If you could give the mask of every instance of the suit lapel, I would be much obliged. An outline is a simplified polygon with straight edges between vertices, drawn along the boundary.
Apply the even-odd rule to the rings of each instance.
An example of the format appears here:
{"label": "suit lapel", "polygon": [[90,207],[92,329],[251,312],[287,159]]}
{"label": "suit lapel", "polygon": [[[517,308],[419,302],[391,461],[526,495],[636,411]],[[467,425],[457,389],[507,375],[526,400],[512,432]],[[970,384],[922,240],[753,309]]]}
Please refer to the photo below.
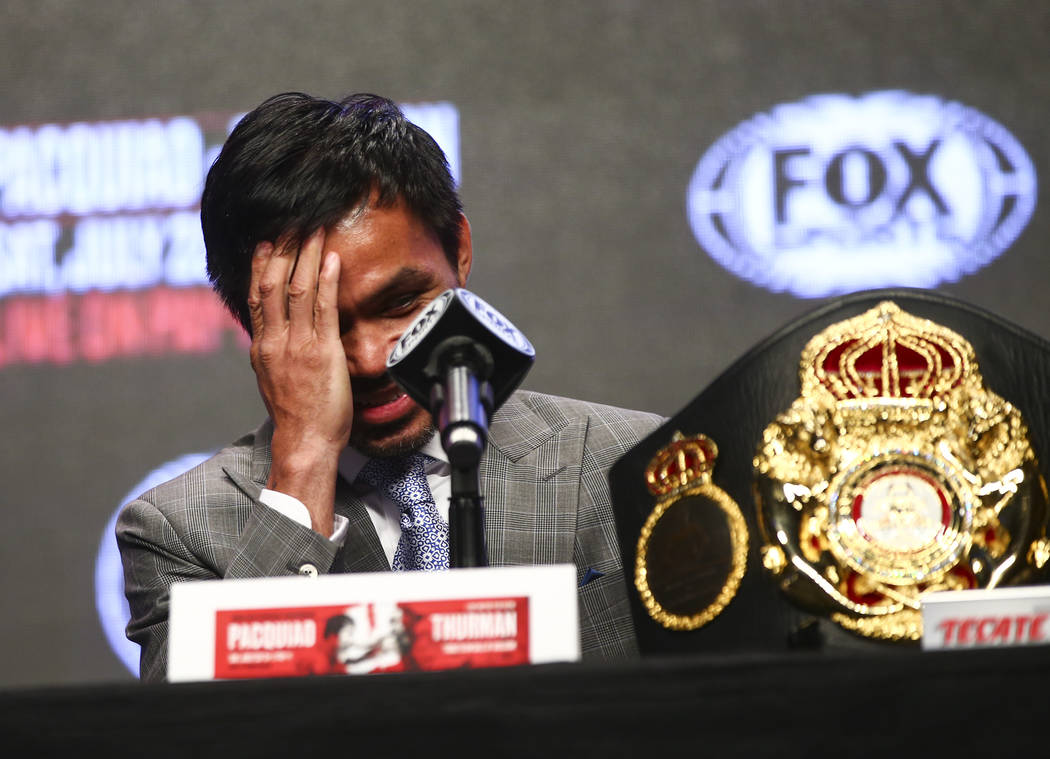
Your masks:
{"label": "suit lapel", "polygon": [[[351,486],[340,476],[336,483],[335,512],[348,518],[348,529],[345,541],[336,556],[332,571],[347,572],[386,571],[390,568],[373,524],[362,501],[353,494]],[[256,433],[251,468],[251,478],[260,488],[265,487],[272,462],[272,455],[270,446],[273,430],[272,421],[268,420]]]}
{"label": "suit lapel", "polygon": [[363,503],[352,491],[351,487],[341,475],[337,480],[335,500],[335,512],[348,518],[348,528],[346,538],[342,547],[336,556],[335,565],[341,572],[368,572],[389,571],[390,567],[373,523]]}
{"label": "suit lapel", "polygon": [[490,565],[569,563],[572,559],[586,423],[585,419],[568,419],[553,405],[538,401],[528,404],[516,394],[495,414],[490,426],[489,443],[480,466],[481,489],[484,496],[487,545]]}

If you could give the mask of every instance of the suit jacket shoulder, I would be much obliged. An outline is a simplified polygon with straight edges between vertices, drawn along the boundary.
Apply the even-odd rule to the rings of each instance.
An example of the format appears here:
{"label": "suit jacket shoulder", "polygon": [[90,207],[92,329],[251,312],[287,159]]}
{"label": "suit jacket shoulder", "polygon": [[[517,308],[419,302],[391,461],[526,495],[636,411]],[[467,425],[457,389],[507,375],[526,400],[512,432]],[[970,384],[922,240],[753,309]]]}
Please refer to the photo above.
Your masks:
{"label": "suit jacket shoulder", "polygon": [[492,417],[489,445],[480,470],[486,517],[486,536],[491,566],[572,562],[576,566],[580,606],[581,650],[586,659],[615,659],[638,654],[608,482],[608,471],[619,458],[664,421],[658,415],[519,390]]}
{"label": "suit jacket shoulder", "polygon": [[335,559],[337,547],[328,540],[257,502],[270,466],[269,441],[271,430],[268,422],[198,466],[128,502],[117,519],[116,535],[124,569],[125,590],[132,616],[126,634],[141,647],[140,675],[144,679],[163,679],[166,670],[169,588],[176,581],[294,575],[307,563],[327,572]]}
{"label": "suit jacket shoulder", "polygon": [[607,435],[612,442],[628,449],[662,423],[665,419],[659,415],[580,400],[528,391],[516,391],[494,415],[492,420],[493,436],[499,435],[502,443],[504,430],[495,431],[498,426],[506,425],[513,429],[521,430],[524,437],[528,437],[528,430],[535,430],[544,426],[552,430],[557,430],[576,420],[587,419],[592,433],[604,440]]}

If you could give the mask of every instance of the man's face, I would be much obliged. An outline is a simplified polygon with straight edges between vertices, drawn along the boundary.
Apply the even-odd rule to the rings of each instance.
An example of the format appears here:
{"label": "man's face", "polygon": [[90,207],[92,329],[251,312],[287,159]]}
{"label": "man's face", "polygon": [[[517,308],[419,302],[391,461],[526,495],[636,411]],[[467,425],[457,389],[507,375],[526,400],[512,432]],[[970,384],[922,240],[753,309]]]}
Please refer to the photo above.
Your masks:
{"label": "man's face", "polygon": [[386,359],[415,316],[442,291],[465,284],[471,263],[470,230],[464,219],[457,265],[453,268],[439,242],[401,203],[380,209],[369,205],[348,215],[326,237],[325,250],[338,252],[341,264],[337,305],[341,338],[349,370],[354,404],[350,445],[368,456],[395,456],[420,448],[433,433],[431,414],[411,400],[386,373]]}

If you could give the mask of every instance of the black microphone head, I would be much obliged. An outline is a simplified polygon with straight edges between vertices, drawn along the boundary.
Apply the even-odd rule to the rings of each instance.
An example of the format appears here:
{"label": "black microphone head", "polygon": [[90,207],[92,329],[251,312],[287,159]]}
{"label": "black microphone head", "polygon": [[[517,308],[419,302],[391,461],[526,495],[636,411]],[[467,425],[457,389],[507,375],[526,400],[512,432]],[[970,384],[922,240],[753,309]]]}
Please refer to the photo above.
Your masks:
{"label": "black microphone head", "polygon": [[510,321],[482,299],[468,290],[457,288],[445,291],[423,309],[399,340],[387,360],[387,369],[392,377],[410,397],[425,408],[429,408],[431,388],[435,382],[443,381],[443,373],[450,363],[469,365],[480,381],[488,381],[493,393],[493,411],[500,406],[521,382],[535,360],[535,350],[529,341]]}

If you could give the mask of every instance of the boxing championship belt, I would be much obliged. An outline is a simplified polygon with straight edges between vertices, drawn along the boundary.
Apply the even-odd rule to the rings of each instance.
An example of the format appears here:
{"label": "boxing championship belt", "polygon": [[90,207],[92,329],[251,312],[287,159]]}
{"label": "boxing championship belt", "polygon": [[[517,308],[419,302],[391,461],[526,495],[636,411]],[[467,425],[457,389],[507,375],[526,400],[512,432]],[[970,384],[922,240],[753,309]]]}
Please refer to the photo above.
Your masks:
{"label": "boxing championship belt", "polygon": [[1047,443],[1046,410],[1050,378],[1050,344],[990,314],[941,295],[924,291],[896,290],[848,295],[806,316],[759,345],[612,468],[610,480],[636,626],[642,653],[729,649],[765,650],[796,646],[853,647],[917,643],[921,636],[921,595],[926,592],[1046,582],[1050,568],[1046,474],[1037,455]]}

